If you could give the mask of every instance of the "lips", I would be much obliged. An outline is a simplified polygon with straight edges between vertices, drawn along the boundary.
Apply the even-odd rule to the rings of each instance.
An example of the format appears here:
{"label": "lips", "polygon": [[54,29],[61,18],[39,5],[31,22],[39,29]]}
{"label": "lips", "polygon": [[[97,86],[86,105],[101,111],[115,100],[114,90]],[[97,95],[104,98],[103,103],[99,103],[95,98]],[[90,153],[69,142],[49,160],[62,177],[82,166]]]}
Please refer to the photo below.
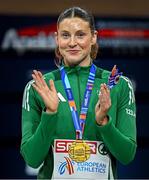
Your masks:
{"label": "lips", "polygon": [[80,51],[78,50],[70,50],[66,51],[69,52],[71,54],[76,54]]}

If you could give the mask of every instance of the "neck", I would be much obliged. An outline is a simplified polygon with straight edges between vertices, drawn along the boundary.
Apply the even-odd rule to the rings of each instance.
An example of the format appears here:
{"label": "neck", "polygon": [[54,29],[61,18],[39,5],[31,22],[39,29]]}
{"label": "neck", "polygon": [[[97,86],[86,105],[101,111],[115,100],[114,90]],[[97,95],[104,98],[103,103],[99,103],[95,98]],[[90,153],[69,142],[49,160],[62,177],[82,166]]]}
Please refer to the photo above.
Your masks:
{"label": "neck", "polygon": [[65,62],[64,60],[64,64],[67,66],[73,67],[77,66],[86,67],[84,66],[89,66],[93,63],[92,62],[91,58],[86,58],[88,59],[80,60],[80,62],[73,63]]}
{"label": "neck", "polygon": [[92,61],[93,60],[90,59],[83,61],[80,63],[78,65],[83,67],[91,65]]}

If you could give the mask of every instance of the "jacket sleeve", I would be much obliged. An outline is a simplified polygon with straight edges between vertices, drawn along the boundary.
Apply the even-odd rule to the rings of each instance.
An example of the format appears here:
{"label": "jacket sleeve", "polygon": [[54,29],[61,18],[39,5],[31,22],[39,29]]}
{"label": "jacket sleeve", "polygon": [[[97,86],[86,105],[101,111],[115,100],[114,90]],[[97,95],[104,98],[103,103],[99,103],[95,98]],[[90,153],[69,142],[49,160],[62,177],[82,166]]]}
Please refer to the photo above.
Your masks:
{"label": "jacket sleeve", "polygon": [[97,131],[99,131],[105,144],[109,150],[112,155],[123,164],[127,164],[133,160],[136,152],[136,146],[137,148],[136,141],[136,112],[135,99],[133,89],[130,80],[125,77],[122,77],[120,87],[118,94],[118,97],[117,114],[115,122],[117,122],[115,126],[111,117],[109,121],[105,126],[101,126],[97,125]]}
{"label": "jacket sleeve", "polygon": [[55,132],[57,113],[53,114],[48,114],[42,110],[41,106],[38,99],[37,98],[37,91],[36,93],[32,86],[33,80],[26,85],[26,87],[24,91],[22,107],[22,134],[21,149],[21,153],[24,159],[28,165],[34,168],[36,168],[40,166],[40,165],[44,160],[48,152],[51,145],[53,139],[52,138]]}

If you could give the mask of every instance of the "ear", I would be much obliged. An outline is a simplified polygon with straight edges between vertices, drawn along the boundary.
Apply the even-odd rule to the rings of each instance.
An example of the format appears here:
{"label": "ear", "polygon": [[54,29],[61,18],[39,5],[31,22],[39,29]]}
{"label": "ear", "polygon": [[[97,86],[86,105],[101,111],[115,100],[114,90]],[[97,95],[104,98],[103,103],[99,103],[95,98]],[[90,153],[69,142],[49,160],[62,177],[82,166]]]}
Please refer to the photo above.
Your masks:
{"label": "ear", "polygon": [[56,45],[58,46],[58,32],[56,32],[54,33]]}
{"label": "ear", "polygon": [[96,44],[97,40],[97,38],[98,32],[96,31],[95,30],[92,36],[92,45],[95,44]]}

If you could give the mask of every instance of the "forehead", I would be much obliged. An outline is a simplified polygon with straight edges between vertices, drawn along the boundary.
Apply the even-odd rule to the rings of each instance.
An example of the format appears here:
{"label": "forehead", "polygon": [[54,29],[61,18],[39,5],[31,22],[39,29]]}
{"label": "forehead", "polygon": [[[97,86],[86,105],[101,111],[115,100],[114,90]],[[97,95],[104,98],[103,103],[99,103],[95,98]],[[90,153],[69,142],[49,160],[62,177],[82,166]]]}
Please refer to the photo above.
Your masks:
{"label": "forehead", "polygon": [[58,30],[63,31],[70,31],[74,30],[72,31],[83,30],[90,30],[90,27],[88,22],[82,19],[77,17],[72,17],[74,18],[66,18],[59,23]]}

